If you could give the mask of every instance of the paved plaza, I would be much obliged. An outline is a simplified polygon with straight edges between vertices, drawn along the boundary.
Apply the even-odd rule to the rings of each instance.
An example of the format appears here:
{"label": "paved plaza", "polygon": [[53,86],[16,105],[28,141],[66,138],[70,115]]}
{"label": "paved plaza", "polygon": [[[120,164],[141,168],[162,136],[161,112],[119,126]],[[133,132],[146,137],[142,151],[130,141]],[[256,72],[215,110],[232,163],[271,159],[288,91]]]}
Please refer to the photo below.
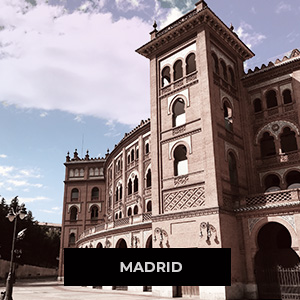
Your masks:
{"label": "paved plaza", "polygon": [[[13,290],[13,300],[27,300],[56,299],[79,300],[83,299],[86,300],[99,300],[103,299],[108,300],[120,299],[125,300],[152,300],[167,299],[163,298],[152,297],[151,293],[136,294],[132,292],[122,291],[104,291],[100,289],[95,289],[87,287],[74,287],[64,286],[61,282],[53,281],[24,281],[15,283]],[[6,290],[5,289],[4,285],[0,286],[0,291]]]}

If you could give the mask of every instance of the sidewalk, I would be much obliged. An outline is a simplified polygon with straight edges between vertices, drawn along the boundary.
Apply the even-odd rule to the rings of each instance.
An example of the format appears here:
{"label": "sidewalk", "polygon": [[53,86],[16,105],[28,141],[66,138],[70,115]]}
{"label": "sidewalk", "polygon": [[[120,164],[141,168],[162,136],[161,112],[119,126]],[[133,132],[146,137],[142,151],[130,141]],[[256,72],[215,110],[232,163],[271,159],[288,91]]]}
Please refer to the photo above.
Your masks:
{"label": "sidewalk", "polygon": [[[78,300],[113,300],[117,299],[126,300],[165,300],[169,298],[153,297],[151,292],[137,293],[125,291],[110,291],[99,289],[95,289],[88,287],[82,287],[78,286],[72,287],[68,286],[64,286],[62,282],[57,281],[27,280],[23,280],[15,283],[13,290],[13,300],[41,300],[45,299]],[[196,299],[189,297],[187,298],[180,298],[181,300],[192,299]],[[4,286],[0,287],[0,291],[6,290]]]}

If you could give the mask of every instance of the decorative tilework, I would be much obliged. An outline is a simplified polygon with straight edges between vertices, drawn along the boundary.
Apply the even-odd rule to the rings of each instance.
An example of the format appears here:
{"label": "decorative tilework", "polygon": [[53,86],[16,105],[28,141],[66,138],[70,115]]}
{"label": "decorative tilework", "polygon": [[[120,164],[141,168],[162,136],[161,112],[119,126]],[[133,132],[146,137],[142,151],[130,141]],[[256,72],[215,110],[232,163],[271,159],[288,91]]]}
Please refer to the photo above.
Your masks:
{"label": "decorative tilework", "polygon": [[164,194],[164,211],[183,210],[190,208],[203,206],[205,203],[205,196],[204,187],[196,187],[198,188],[194,188],[167,193]]}

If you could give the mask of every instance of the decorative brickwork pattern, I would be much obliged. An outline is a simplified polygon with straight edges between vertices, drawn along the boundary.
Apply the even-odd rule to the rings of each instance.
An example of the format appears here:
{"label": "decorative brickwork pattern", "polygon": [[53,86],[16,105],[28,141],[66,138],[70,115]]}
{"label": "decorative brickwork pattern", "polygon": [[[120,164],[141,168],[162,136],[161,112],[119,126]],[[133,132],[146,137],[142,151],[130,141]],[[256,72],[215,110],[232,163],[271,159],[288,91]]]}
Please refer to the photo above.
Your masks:
{"label": "decorative brickwork pattern", "polygon": [[196,187],[198,188],[194,188],[167,193],[164,194],[164,211],[184,210],[190,208],[194,208],[203,206],[205,203],[205,194],[204,187]]}

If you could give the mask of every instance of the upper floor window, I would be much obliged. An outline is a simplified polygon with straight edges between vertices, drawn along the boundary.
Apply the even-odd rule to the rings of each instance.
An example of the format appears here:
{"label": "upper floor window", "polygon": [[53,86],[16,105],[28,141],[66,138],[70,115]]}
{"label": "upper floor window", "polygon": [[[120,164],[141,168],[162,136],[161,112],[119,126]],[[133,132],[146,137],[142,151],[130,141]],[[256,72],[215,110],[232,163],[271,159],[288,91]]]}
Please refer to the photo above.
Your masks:
{"label": "upper floor window", "polygon": [[222,59],[221,64],[221,68],[223,79],[226,81],[228,81],[227,68],[227,67],[224,61]]}
{"label": "upper floor window", "polygon": [[271,90],[266,93],[266,98],[267,108],[272,108],[277,106],[278,105],[276,92],[273,90]]}
{"label": "upper floor window", "polygon": [[177,60],[174,65],[174,81],[175,81],[183,77],[182,61],[181,60]]}
{"label": "upper floor window", "polygon": [[230,152],[228,156],[228,161],[229,171],[230,181],[231,185],[237,185],[238,181],[237,166],[236,159],[233,153]]}
{"label": "upper floor window", "polygon": [[75,189],[72,189],[71,194],[71,201],[78,201],[79,195],[79,190],[77,188],[73,188]]}
{"label": "upper floor window", "polygon": [[98,200],[99,198],[99,189],[96,187],[95,187],[92,189],[91,200]]}
{"label": "upper floor window", "polygon": [[74,205],[72,208],[71,206],[70,213],[70,220],[72,221],[76,221],[78,218],[78,210]]}
{"label": "upper floor window", "polygon": [[184,103],[183,99],[179,98],[174,102],[172,110],[173,112],[172,118],[173,123],[173,127],[179,126],[185,124],[186,120],[185,115],[185,101]]}
{"label": "upper floor window", "polygon": [[261,155],[262,157],[273,156],[271,155],[276,155],[275,143],[274,142],[274,137],[269,134],[269,132],[265,132],[263,135],[263,136],[260,141]]}
{"label": "upper floor window", "polygon": [[285,89],[283,92],[283,98],[284,104],[292,103],[292,99],[291,92],[289,89]]}
{"label": "upper floor window", "polygon": [[179,145],[175,148],[174,153],[174,176],[178,176],[187,174],[188,172],[188,167],[187,150],[185,146],[183,145]]}
{"label": "upper floor window", "polygon": [[219,61],[217,56],[215,55],[217,54],[212,53],[212,55],[214,66],[214,72],[217,74],[219,74]]}
{"label": "upper floor window", "polygon": [[134,161],[134,153],[135,155],[134,151],[135,152],[133,148],[131,151],[131,161]]}
{"label": "upper floor window", "polygon": [[148,169],[148,171],[146,175],[146,185],[147,189],[149,187],[151,187],[151,169]]}
{"label": "upper floor window", "polygon": [[284,153],[294,151],[298,149],[297,145],[297,141],[295,136],[295,132],[291,131],[292,130],[288,127],[285,127],[282,134],[280,135],[281,151]]}
{"label": "upper floor window", "polygon": [[170,84],[171,81],[170,76],[170,67],[166,66],[168,67],[165,67],[162,71],[162,78],[161,78],[162,80],[161,85],[162,83],[162,87],[164,87]]}
{"label": "upper floor window", "polygon": [[290,189],[300,188],[300,172],[298,171],[292,170],[294,171],[290,171],[286,176],[286,178],[287,188]]}
{"label": "upper floor window", "polygon": [[71,246],[75,244],[75,233],[71,233],[69,236],[69,246]]}
{"label": "upper floor window", "polygon": [[91,217],[92,221],[94,219],[98,219],[99,211],[98,207],[94,205],[93,207],[92,205],[91,212]]}
{"label": "upper floor window", "polygon": [[148,154],[150,152],[150,148],[149,143],[146,143],[145,146],[145,154]]}
{"label": "upper floor window", "polygon": [[196,64],[195,55],[196,54],[192,53],[188,55],[186,59],[186,75],[187,75],[195,71],[196,71]]}
{"label": "upper floor window", "polygon": [[131,177],[128,182],[128,195],[131,195],[132,193],[132,182]]}
{"label": "upper floor window", "polygon": [[229,69],[230,80],[230,84],[233,86],[235,86],[235,75],[233,70],[230,66],[229,68],[228,71]]}
{"label": "upper floor window", "polygon": [[257,98],[256,98],[253,103],[254,107],[254,111],[255,113],[263,111],[262,110],[262,106],[261,99]]}
{"label": "upper floor window", "polygon": [[265,187],[265,191],[268,192],[272,192],[276,191],[281,190],[280,185],[280,180],[278,176],[274,174],[271,174],[267,176],[264,181]]}
{"label": "upper floor window", "polygon": [[225,128],[228,130],[232,131],[233,129],[233,115],[231,106],[226,100],[223,105],[224,114]]}
{"label": "upper floor window", "polygon": [[138,179],[137,174],[134,179],[134,184],[133,182],[134,186],[134,192],[137,192],[138,190]]}

